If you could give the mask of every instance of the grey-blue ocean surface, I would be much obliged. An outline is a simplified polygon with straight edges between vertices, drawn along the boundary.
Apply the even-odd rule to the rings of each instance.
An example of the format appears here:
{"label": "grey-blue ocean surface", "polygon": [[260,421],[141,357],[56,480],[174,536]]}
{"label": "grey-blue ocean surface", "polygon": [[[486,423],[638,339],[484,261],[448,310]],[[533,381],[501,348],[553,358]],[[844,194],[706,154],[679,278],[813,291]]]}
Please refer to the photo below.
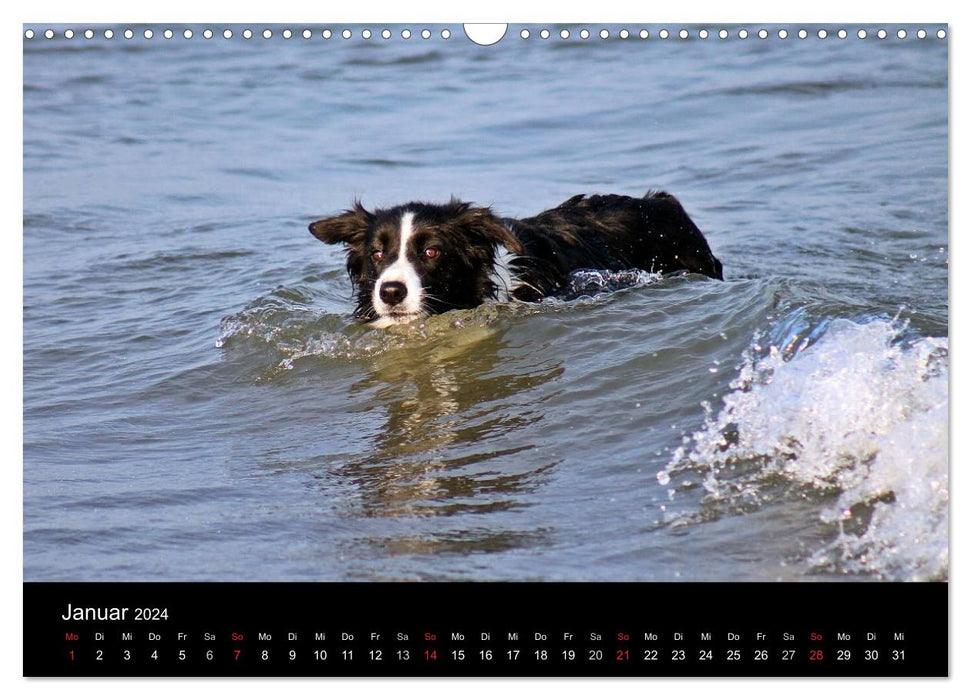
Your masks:
{"label": "grey-blue ocean surface", "polygon": [[[453,26],[451,39],[422,39],[415,25],[410,39],[362,38],[275,36],[194,37],[122,38],[34,39],[24,44],[24,576],[26,580],[669,580],[943,579],[947,577],[948,423],[947,42],[934,37],[807,38],[717,39],[612,38],[519,38],[517,26],[495,48],[476,47]],[[313,240],[306,225],[361,198],[368,208],[455,196],[492,207],[501,216],[528,216],[578,193],[642,194],[651,187],[676,194],[724,264],[726,280],[589,271],[576,276],[571,294],[535,305],[494,303],[404,327],[378,331],[356,323],[342,251]]]}

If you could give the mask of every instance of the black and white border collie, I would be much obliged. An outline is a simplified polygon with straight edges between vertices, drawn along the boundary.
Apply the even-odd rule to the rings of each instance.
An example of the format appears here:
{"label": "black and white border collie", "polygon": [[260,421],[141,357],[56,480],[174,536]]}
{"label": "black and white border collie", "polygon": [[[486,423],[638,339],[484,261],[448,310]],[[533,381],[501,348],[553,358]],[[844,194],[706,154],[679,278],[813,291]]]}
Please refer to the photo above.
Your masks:
{"label": "black and white border collie", "polygon": [[383,326],[409,322],[429,314],[475,307],[489,299],[533,301],[562,292],[572,271],[580,269],[622,270],[635,268],[654,273],[691,272],[722,280],[722,265],[713,255],[705,238],[675,197],[663,192],[649,192],[641,198],[618,195],[579,195],[535,216],[519,220],[497,217],[490,209],[455,200],[443,205],[414,202],[369,213],[359,202],[340,215],[314,222],[308,229],[318,239],[329,244],[344,244],[347,248],[347,270],[358,292],[357,318]]}

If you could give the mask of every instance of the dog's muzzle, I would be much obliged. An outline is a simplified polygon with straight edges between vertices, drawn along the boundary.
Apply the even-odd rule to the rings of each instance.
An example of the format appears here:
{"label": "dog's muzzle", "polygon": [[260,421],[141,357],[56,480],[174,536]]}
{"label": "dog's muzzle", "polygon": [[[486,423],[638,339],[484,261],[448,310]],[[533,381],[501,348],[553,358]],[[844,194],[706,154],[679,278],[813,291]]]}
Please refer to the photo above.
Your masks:
{"label": "dog's muzzle", "polygon": [[379,296],[382,301],[389,306],[395,306],[401,303],[407,297],[407,287],[403,282],[391,281],[381,284],[379,291]]}

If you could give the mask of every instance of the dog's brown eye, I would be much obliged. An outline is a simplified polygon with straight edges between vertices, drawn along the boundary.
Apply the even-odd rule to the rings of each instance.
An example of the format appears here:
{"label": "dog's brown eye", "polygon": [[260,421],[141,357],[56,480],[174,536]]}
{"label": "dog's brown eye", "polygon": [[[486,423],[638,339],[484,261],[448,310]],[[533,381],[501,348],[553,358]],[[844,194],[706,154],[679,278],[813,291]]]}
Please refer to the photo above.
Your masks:
{"label": "dog's brown eye", "polygon": [[437,248],[433,247],[428,247],[430,248],[425,249],[424,254],[426,258],[433,259],[439,256],[440,252]]}
{"label": "dog's brown eye", "polygon": [[379,261],[383,259],[384,255],[383,251],[379,250],[378,250],[371,252],[371,256],[374,261]]}

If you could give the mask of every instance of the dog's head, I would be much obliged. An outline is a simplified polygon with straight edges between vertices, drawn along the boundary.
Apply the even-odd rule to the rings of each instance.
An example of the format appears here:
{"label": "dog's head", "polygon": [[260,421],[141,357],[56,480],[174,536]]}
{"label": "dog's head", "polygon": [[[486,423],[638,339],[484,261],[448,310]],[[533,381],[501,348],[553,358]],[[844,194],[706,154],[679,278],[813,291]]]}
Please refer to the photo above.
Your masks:
{"label": "dog's head", "polygon": [[501,291],[496,274],[497,248],[503,247],[513,255],[523,255],[522,243],[486,208],[474,207],[468,203],[453,200],[443,205],[414,202],[385,210],[367,211],[359,202],[342,214],[312,223],[308,229],[318,239],[329,244],[343,243],[347,249],[347,270],[358,292],[357,316],[367,321],[380,320],[387,324],[408,322],[422,316],[460,308],[472,308],[491,298],[497,298]]}

